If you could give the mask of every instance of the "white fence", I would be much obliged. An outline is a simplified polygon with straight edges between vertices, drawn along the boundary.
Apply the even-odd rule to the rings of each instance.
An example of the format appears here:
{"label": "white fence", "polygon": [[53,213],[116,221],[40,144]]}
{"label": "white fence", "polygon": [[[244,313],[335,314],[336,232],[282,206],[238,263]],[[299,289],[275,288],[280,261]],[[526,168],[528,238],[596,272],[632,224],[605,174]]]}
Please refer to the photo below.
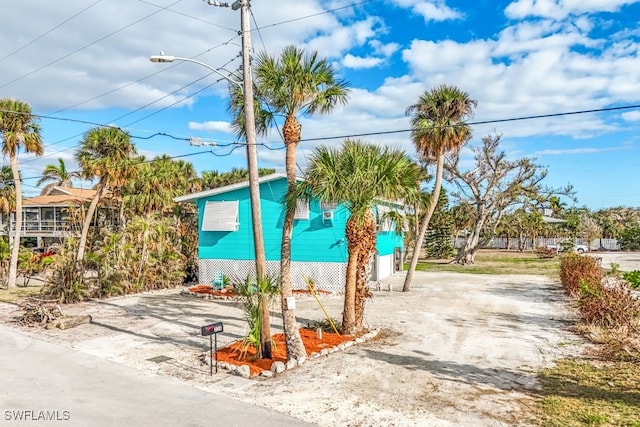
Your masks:
{"label": "white fence", "polygon": [[[606,239],[594,239],[590,241],[586,239],[574,239],[574,244],[587,245],[590,250],[619,250],[621,249],[616,239]],[[519,243],[518,238],[495,237],[491,241],[485,248],[498,249],[518,249]],[[526,238],[524,242],[524,249],[534,249],[538,247],[550,245],[559,245],[561,241],[566,241],[566,238],[548,238],[538,237],[534,243],[532,238]],[[459,248],[465,243],[466,239],[458,237],[460,238],[455,239],[454,246],[455,248]]]}

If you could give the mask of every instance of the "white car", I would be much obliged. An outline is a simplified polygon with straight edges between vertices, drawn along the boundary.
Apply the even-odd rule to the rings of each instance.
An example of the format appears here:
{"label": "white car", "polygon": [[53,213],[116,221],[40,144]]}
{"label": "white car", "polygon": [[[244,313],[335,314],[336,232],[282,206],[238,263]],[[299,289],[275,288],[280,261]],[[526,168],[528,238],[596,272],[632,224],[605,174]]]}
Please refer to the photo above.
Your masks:
{"label": "white car", "polygon": [[[573,244],[573,251],[579,254],[582,254],[589,251],[589,247],[586,245],[577,244]],[[562,252],[565,245],[561,244],[559,245],[546,245],[547,249],[556,251],[557,252]]]}

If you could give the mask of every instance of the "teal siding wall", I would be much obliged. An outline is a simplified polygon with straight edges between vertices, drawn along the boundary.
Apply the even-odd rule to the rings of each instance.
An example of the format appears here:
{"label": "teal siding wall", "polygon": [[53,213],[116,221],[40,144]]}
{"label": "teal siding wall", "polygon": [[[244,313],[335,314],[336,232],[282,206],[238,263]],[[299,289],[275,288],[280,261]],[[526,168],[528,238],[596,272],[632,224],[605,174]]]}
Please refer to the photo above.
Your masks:
{"label": "teal siding wall", "polygon": [[[249,194],[249,188],[244,188],[226,193],[211,196],[197,200],[199,237],[199,259],[254,260]],[[339,206],[334,212],[333,221],[329,224],[323,222],[320,204],[317,200],[311,200],[309,219],[295,220],[292,237],[292,261],[305,262],[347,262],[347,246],[345,236],[345,227],[349,213],[345,207]],[[271,261],[280,261],[280,256],[282,231],[284,212],[281,202],[282,195],[286,192],[286,180],[282,178],[260,184],[262,220],[266,260]],[[201,231],[204,207],[207,201],[234,201],[239,200],[239,223],[238,230],[234,232]],[[380,256],[393,254],[395,247],[403,247],[403,237],[392,231],[378,232],[377,249]]]}
{"label": "teal siding wall", "polygon": [[404,244],[402,235],[398,235],[395,231],[385,231],[377,233],[377,239],[376,246],[379,256],[389,255],[394,253],[394,248],[399,247],[404,251]]}
{"label": "teal siding wall", "polygon": [[[221,259],[254,260],[249,196],[249,188],[245,188],[196,200],[199,216],[199,259]],[[348,212],[340,206],[335,212],[331,225],[323,224],[319,201],[311,200],[310,205],[310,215],[308,220],[295,220],[292,238],[292,261],[339,262],[346,262],[347,257],[346,244],[344,238],[345,226]],[[281,202],[282,195],[286,192],[286,179],[279,179],[260,184],[262,220],[266,257],[267,261],[279,261],[284,211]],[[206,201],[232,201],[239,200],[239,226],[236,232],[221,232],[201,231],[202,218]]]}

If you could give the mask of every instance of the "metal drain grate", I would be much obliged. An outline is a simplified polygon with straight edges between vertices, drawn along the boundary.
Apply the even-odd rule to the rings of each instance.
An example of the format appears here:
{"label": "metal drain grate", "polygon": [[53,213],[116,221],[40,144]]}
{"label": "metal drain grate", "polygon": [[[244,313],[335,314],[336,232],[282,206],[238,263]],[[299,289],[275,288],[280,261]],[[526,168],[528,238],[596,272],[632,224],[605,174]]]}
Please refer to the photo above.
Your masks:
{"label": "metal drain grate", "polygon": [[148,359],[146,360],[157,363],[168,362],[166,361],[172,360],[172,358],[164,355],[160,355]]}

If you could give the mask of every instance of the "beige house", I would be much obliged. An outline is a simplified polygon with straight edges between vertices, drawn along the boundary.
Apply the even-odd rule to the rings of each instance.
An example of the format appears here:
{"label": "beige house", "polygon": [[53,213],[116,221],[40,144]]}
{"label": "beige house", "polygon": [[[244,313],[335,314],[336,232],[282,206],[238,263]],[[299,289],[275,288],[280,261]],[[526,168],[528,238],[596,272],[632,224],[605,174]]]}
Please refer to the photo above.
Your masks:
{"label": "beige house", "polygon": [[[89,203],[97,192],[92,189],[52,186],[44,195],[23,199],[23,220],[20,232],[22,245],[30,247],[48,247],[52,245],[62,243],[65,237],[80,232],[78,224],[74,229],[69,219],[70,212],[75,208],[81,208],[82,204]],[[13,236],[16,231],[14,211],[8,218],[3,218],[2,231],[5,235]]]}

